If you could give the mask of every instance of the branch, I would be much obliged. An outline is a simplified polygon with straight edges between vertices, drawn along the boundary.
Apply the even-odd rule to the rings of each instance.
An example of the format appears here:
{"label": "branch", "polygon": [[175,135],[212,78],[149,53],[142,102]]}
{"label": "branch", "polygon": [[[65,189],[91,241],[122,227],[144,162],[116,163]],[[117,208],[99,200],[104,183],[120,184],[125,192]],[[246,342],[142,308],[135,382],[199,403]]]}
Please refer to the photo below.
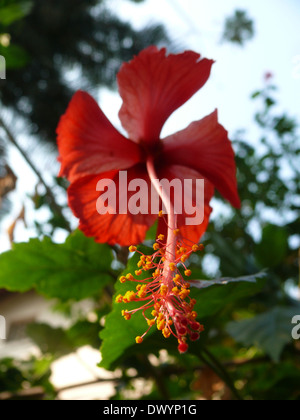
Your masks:
{"label": "branch", "polygon": [[201,351],[203,352],[198,354],[199,359],[203,362],[217,374],[225,383],[231,391],[234,396],[237,400],[243,400],[242,396],[239,393],[235,386],[233,381],[231,377],[222,363],[218,361],[218,359],[210,352],[206,349],[204,349]]}
{"label": "branch", "polygon": [[[12,392],[4,392],[0,393],[0,401],[10,400],[17,399],[41,399],[45,397],[47,392],[43,387],[35,387],[27,390],[22,390],[14,393]],[[85,382],[67,386],[54,390],[55,393],[58,394],[62,392],[80,388],[83,387],[95,385],[103,383],[109,383],[121,381],[121,379],[99,379],[88,382]]]}
{"label": "branch", "polygon": [[17,399],[24,399],[24,400],[28,399],[32,399],[41,400],[45,395],[45,391],[43,387],[37,387],[26,390],[21,390],[23,391],[12,393],[14,392],[4,392],[0,393],[0,401],[5,401]]}
{"label": "branch", "polygon": [[56,199],[50,188],[45,181],[41,173],[34,164],[29,157],[23,148],[19,144],[15,138],[13,134],[9,128],[0,116],[0,127],[2,127],[10,143],[17,149],[24,159],[29,166],[36,175],[40,182],[44,186],[47,195],[49,199],[49,204],[53,212],[65,220],[66,224],[66,229],[70,232],[72,231],[69,224],[66,220],[63,214],[63,210],[61,206],[56,202]]}

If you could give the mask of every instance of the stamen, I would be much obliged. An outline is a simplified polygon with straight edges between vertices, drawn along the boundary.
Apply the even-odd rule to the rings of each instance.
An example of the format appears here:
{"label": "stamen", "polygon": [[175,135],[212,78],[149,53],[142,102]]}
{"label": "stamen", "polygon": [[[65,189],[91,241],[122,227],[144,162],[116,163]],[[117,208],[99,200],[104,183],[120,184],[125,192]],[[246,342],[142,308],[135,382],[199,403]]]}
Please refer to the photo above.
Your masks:
{"label": "stamen", "polygon": [[137,247],[135,246],[131,246],[130,248],[129,246],[129,250],[132,254],[133,253],[137,251]]}
{"label": "stamen", "polygon": [[[135,313],[141,310],[149,329],[141,336],[136,337],[136,343],[141,344],[148,331],[156,324],[158,330],[162,332],[164,337],[168,338],[172,335],[179,341],[178,349],[180,353],[185,353],[188,349],[187,339],[189,336],[192,342],[198,340],[204,328],[200,323],[196,322],[197,314],[194,310],[196,301],[190,298],[190,285],[182,276],[179,266],[183,266],[185,276],[190,277],[193,272],[184,265],[192,253],[205,249],[202,245],[186,245],[180,235],[180,231],[177,227],[177,218],[170,200],[159,187],[153,163],[150,159],[147,163],[148,172],[152,182],[160,195],[168,214],[168,232],[166,244],[164,235],[159,235],[153,247],[154,252],[152,256],[147,256],[142,253],[134,246],[129,247],[129,252],[139,252],[141,256],[135,274],[138,278],[144,272],[149,272],[149,278],[139,281],[130,273],[120,278],[121,284],[130,281],[139,283],[135,291],[127,291],[124,296],[118,295],[116,299],[116,303],[144,302],[141,307],[131,311],[122,311],[122,316],[128,321]],[[164,212],[160,212],[161,218]]]}

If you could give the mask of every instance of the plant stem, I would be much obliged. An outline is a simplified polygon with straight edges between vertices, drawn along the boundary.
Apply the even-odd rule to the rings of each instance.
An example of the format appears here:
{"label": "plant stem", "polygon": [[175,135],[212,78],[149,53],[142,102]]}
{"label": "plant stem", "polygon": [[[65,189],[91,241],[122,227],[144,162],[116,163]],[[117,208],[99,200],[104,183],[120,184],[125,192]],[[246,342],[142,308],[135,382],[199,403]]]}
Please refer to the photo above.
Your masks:
{"label": "plant stem", "polygon": [[206,349],[203,349],[203,353],[210,359],[209,365],[221,379],[223,379],[226,384],[233,394],[237,399],[238,400],[243,400],[243,399],[235,387],[232,379],[226,369],[210,351]]}
{"label": "plant stem", "polygon": [[144,365],[147,369],[149,373],[149,376],[154,380],[158,390],[160,392],[162,399],[166,400],[170,400],[170,395],[165,383],[165,378],[162,374],[160,370],[154,366],[153,366],[148,357],[143,355],[144,356],[140,356],[141,359]]}

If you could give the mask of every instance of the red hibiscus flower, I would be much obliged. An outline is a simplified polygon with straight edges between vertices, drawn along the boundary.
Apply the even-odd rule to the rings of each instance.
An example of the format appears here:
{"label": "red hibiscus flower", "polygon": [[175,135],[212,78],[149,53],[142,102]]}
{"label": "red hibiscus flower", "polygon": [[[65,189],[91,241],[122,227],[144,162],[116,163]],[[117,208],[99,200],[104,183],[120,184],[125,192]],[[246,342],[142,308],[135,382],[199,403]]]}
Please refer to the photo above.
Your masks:
{"label": "red hibiscus flower", "polygon": [[[213,62],[191,51],[182,54],[166,56],[166,50],[150,46],[129,63],[123,65],[118,75],[119,88],[123,103],[119,116],[123,126],[129,135],[129,139],[120,134],[109,122],[96,103],[87,93],[81,92],[76,93],[58,127],[58,143],[61,165],[60,175],[68,178],[71,184],[68,191],[70,206],[80,221],[80,227],[86,234],[103,243],[126,245],[138,244],[144,240],[147,231],[157,218],[159,211],[155,214],[151,211],[153,202],[150,192],[154,187],[168,215],[167,220],[161,216],[153,255],[144,255],[134,246],[129,247],[131,252],[139,252],[141,256],[135,272],[119,279],[123,282],[139,283],[135,289],[116,297],[116,302],[122,304],[137,302],[142,306],[133,310],[123,309],[122,313],[127,321],[138,311],[142,312],[148,326],[147,332],[135,338],[137,343],[142,343],[146,334],[155,324],[166,339],[174,335],[178,341],[178,349],[182,354],[188,350],[187,339],[197,341],[204,327],[196,320],[197,314],[194,310],[196,302],[190,296],[190,284],[184,279],[192,274],[186,263],[193,252],[201,251],[203,247],[196,244],[206,229],[211,211],[210,202],[216,188],[235,207],[241,206],[237,191],[236,172],[233,150],[226,131],[218,122],[217,111],[199,121],[192,123],[188,128],[161,140],[161,130],[168,117],[196,93],[208,80]],[[176,211],[176,204],[188,201],[194,204],[198,189],[197,180],[204,180],[204,199],[202,203],[203,222],[190,226],[187,222],[188,211],[183,205],[181,213]],[[127,210],[135,192],[129,192],[127,187],[133,180],[142,180],[147,187],[148,210],[137,214]],[[108,180],[114,187],[115,202],[113,206],[119,210],[115,214],[99,211],[98,201],[99,193],[99,182]],[[167,194],[160,184],[161,179],[180,182],[184,186],[186,180],[192,181],[181,195]],[[119,175],[126,172],[126,186],[122,184]],[[145,272],[149,272],[149,279],[137,279]]]}
{"label": "red hibiscus flower", "polygon": [[[166,55],[166,50],[150,47],[142,52],[129,63],[123,65],[118,75],[119,92],[123,100],[123,105],[119,114],[122,125],[130,138],[125,137],[113,127],[91,96],[81,90],[75,94],[57,129],[61,167],[60,176],[66,177],[70,182],[68,193],[70,206],[74,213],[80,220],[80,229],[88,236],[93,237],[99,242],[126,246],[140,243],[144,240],[147,231],[157,219],[157,215],[149,214],[109,214],[99,215],[96,204],[98,198],[97,185],[101,179],[113,179],[117,187],[117,197],[119,197],[119,171],[127,171],[128,181],[142,178],[151,187],[150,172],[159,179],[205,179],[205,205],[203,222],[196,226],[186,226],[184,212],[177,220],[177,226],[182,236],[196,244],[206,230],[211,210],[209,203],[214,193],[214,187],[235,207],[239,207],[240,203],[237,191],[236,172],[233,150],[226,131],[218,122],[217,111],[199,121],[192,123],[188,128],[166,138],[161,138],[162,127],[170,115],[192,97],[208,80],[213,62],[191,51],[176,55]],[[160,219],[159,234],[167,234],[167,225]],[[127,200],[134,194],[128,193]]]}

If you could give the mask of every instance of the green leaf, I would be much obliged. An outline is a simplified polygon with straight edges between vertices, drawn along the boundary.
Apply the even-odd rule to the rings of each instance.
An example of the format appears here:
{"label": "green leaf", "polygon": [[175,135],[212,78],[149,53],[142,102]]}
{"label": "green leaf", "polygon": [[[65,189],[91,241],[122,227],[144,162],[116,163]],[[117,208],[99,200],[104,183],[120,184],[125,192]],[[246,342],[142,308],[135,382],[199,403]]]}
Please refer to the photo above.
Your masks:
{"label": "green leaf", "polygon": [[227,332],[238,342],[248,347],[251,346],[255,346],[262,350],[271,357],[274,362],[280,362],[280,357],[285,346],[292,341],[292,334],[291,336],[292,326],[291,321],[297,311],[295,308],[281,307],[275,307],[270,311],[250,319],[232,322],[227,325]]}
{"label": "green leaf", "polygon": [[[131,320],[127,321],[121,315],[122,310],[132,310],[142,305],[136,302],[128,304],[123,303],[119,304],[115,302],[115,299],[119,294],[124,295],[127,291],[135,289],[133,282],[127,282],[123,284],[117,281],[116,288],[116,293],[114,297],[112,312],[107,316],[104,329],[101,333],[100,336],[103,341],[101,349],[102,359],[100,366],[106,369],[110,369],[114,362],[129,348],[133,345],[135,345],[135,338],[142,335],[146,331],[148,327],[141,311],[138,312],[132,316]],[[122,275],[126,276],[128,273],[132,273],[136,270],[140,255],[137,252],[129,261],[128,266]],[[138,249],[146,255],[150,255],[153,253],[153,249],[143,246]],[[149,273],[146,272],[138,278],[142,280],[149,277]],[[156,329],[152,327],[147,336],[149,337]]]}
{"label": "green leaf", "polygon": [[211,231],[209,234],[209,239],[214,246],[214,254],[220,258],[220,271],[231,277],[237,277],[241,275],[245,272],[245,267],[247,263],[247,260],[234,243],[231,238],[225,238],[223,234],[216,231]]}
{"label": "green leaf", "polygon": [[26,243],[14,244],[12,250],[0,255],[0,288],[4,288],[10,291],[25,292],[34,288],[40,293],[50,298],[56,298],[66,301],[70,299],[79,300],[92,296],[101,291],[112,279],[111,266],[113,256],[110,248],[106,245],[98,244],[92,239],[85,237],[83,233],[78,231],[69,236],[64,244],[55,244],[48,238],[40,239],[33,239]]}
{"label": "green leaf", "polygon": [[254,36],[254,23],[252,19],[248,17],[247,12],[240,10],[236,10],[235,15],[226,19],[225,24],[225,29],[223,35],[223,40],[242,45],[248,40],[252,39]]}
{"label": "green leaf", "polygon": [[282,263],[288,252],[288,232],[284,227],[280,227],[275,225],[269,224],[263,229],[262,238],[261,242],[255,247],[255,256],[257,260],[262,266],[267,267],[274,267]]}
{"label": "green leaf", "polygon": [[20,369],[16,365],[15,359],[0,359],[0,392],[8,392],[6,391],[14,392],[18,391],[22,383],[25,379],[23,374]]}
{"label": "green leaf", "polygon": [[267,272],[263,271],[262,272],[247,276],[245,276],[234,278],[227,277],[218,279],[216,280],[194,280],[190,281],[192,287],[199,288],[197,289],[202,289],[210,287],[216,285],[226,285],[230,283],[237,283],[241,282],[256,283],[257,279],[265,277],[266,273]]}
{"label": "green leaf", "polygon": [[209,287],[207,286],[199,290],[192,289],[191,298],[198,300],[195,306],[195,310],[198,314],[199,320],[214,315],[228,305],[234,303],[243,298],[252,296],[260,291],[264,284],[264,279],[256,282],[241,280],[236,282],[228,282],[224,285],[214,284]]}
{"label": "green leaf", "polygon": [[7,1],[1,4],[0,5],[0,23],[5,26],[8,26],[14,22],[23,18],[28,14],[29,14],[33,5],[34,4],[30,1],[25,0],[21,1],[11,1],[9,2]]}
{"label": "green leaf", "polygon": [[297,126],[297,122],[293,119],[285,115],[281,117],[275,118],[274,121],[275,124],[274,129],[277,133],[279,137],[283,137],[284,135],[293,133],[296,130]]}
{"label": "green leaf", "polygon": [[100,328],[98,323],[91,323],[87,321],[79,321],[67,330],[60,328],[54,328],[46,324],[40,324],[34,323],[27,326],[27,335],[36,343],[43,353],[52,355],[56,358],[73,352],[80,347],[87,345],[92,345],[96,348],[99,348],[100,342],[98,337],[99,329]]}
{"label": "green leaf", "polygon": [[258,91],[254,92],[251,96],[252,99],[255,99],[261,95],[263,93],[261,91]]}
{"label": "green leaf", "polygon": [[269,108],[275,105],[276,104],[275,100],[271,99],[273,98],[267,97],[265,100],[266,107]]}
{"label": "green leaf", "polygon": [[155,222],[151,228],[147,231],[146,237],[146,241],[151,241],[151,240],[155,241],[157,237],[157,232],[158,222]]}
{"label": "green leaf", "polygon": [[43,353],[50,353],[56,356],[62,356],[70,353],[74,351],[74,347],[73,347],[71,342],[68,338],[65,332],[62,328],[54,328],[46,324],[31,324],[27,326],[27,333],[30,338],[36,343]]}
{"label": "green leaf", "polygon": [[96,349],[99,349],[101,342],[100,343],[99,332],[100,328],[99,322],[93,323],[86,320],[81,320],[83,321],[79,321],[75,324],[68,330],[66,332],[68,338],[72,343],[75,348],[79,348],[83,346],[87,345],[91,346]]}
{"label": "green leaf", "polygon": [[0,55],[4,57],[5,59],[6,68],[21,68],[25,66],[29,61],[29,56],[26,51],[22,48],[14,44],[12,44],[8,46],[2,46],[0,43]]}

